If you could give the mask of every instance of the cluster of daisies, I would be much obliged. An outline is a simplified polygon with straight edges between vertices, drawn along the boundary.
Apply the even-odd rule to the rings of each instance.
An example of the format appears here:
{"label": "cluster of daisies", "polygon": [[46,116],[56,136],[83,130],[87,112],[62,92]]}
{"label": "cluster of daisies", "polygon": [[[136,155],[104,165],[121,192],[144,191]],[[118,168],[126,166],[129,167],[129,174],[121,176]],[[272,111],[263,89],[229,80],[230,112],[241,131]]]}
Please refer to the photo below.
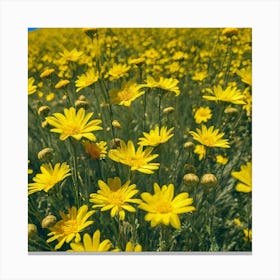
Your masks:
{"label": "cluster of daisies", "polygon": [[[242,235],[244,247],[231,243],[241,250],[248,249],[252,240],[251,219],[252,166],[251,155],[251,88],[252,84],[250,30],[230,28],[210,30],[190,29],[107,29],[86,28],[82,29],[45,29],[34,31],[29,35],[29,74],[28,85],[29,107],[29,150],[28,189],[29,215],[28,236],[31,251],[109,252],[170,251],[187,251],[192,249],[188,236],[201,230],[202,241],[192,246],[202,251],[204,234],[208,236],[211,250],[224,250],[219,246],[218,225],[214,218],[219,206],[213,207],[220,197],[231,195],[233,206],[227,205],[228,216],[222,228],[232,227]],[[221,43],[211,52],[208,47],[209,34]],[[246,213],[234,213],[238,207],[235,196],[239,193],[240,204],[245,205]],[[205,43],[197,46],[194,39],[191,46],[187,41],[188,35]],[[160,39],[167,43],[161,48],[155,48]],[[242,146],[242,136],[247,138]],[[199,223],[205,224],[205,231]]]}

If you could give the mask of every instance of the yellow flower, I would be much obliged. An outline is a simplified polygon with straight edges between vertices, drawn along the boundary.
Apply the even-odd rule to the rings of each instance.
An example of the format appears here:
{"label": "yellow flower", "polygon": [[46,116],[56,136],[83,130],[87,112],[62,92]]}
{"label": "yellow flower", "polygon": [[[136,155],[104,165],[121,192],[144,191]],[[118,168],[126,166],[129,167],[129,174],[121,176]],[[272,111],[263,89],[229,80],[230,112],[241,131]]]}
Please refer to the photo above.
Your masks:
{"label": "yellow flower", "polygon": [[34,85],[35,79],[32,77],[28,79],[28,95],[30,95],[36,92],[37,88],[37,87],[38,86]]}
{"label": "yellow flower", "polygon": [[244,94],[242,94],[240,90],[239,90],[235,87],[227,87],[224,91],[220,85],[217,86],[214,86],[213,90],[209,89],[208,91],[213,94],[211,95],[204,95],[203,98],[212,101],[220,101],[227,102],[235,104],[245,104],[244,98]]}
{"label": "yellow flower", "polygon": [[51,101],[55,98],[55,94],[51,92],[52,93],[47,94],[46,97],[46,101],[50,102]]}
{"label": "yellow flower", "polygon": [[249,67],[243,68],[239,70],[236,71],[236,74],[240,77],[243,82],[251,86],[252,86],[252,70],[250,65]]}
{"label": "yellow flower", "polygon": [[76,62],[83,54],[83,52],[81,51],[79,52],[76,48],[70,51],[66,50],[66,48],[63,52],[59,52],[60,56],[61,54],[62,60],[62,64],[65,64],[72,61],[72,62]]}
{"label": "yellow flower", "polygon": [[125,106],[130,106],[132,101],[133,101],[145,93],[144,91],[139,91],[142,87],[142,85],[137,84],[133,81],[128,81],[130,82],[123,82],[122,85],[121,89],[113,89],[109,92],[110,96],[111,103],[113,104],[117,104]]}
{"label": "yellow flower", "polygon": [[241,182],[236,185],[236,191],[241,192],[247,193],[252,192],[252,164],[251,162],[247,162],[246,165],[241,165],[241,170],[232,172],[231,174],[233,177]]}
{"label": "yellow flower", "polygon": [[72,250],[66,250],[69,252],[107,252],[111,250],[112,244],[110,240],[108,239],[104,240],[100,243],[100,232],[101,231],[97,230],[93,233],[92,237],[87,233],[86,232],[83,236],[83,242],[77,242],[79,243],[72,242],[71,241],[70,246]]}
{"label": "yellow flower", "polygon": [[174,134],[171,134],[174,128],[167,130],[167,127],[163,126],[160,130],[158,125],[156,125],[155,129],[150,131],[151,132],[147,133],[143,132],[144,137],[139,138],[140,142],[139,140],[138,145],[145,146],[152,146],[154,147],[159,145],[160,144],[167,142]]}
{"label": "yellow flower", "polygon": [[143,173],[149,174],[153,174],[154,170],[158,169],[160,164],[158,163],[151,163],[152,160],[158,157],[158,154],[155,154],[151,155],[153,148],[149,147],[143,151],[143,146],[139,146],[136,152],[135,149],[133,142],[129,140],[127,146],[124,141],[120,140],[120,146],[115,149],[110,150],[109,154],[109,158],[110,158],[115,161],[130,166],[132,171],[136,170]]}
{"label": "yellow flower", "polygon": [[88,141],[84,141],[83,144],[83,145],[85,149],[86,153],[88,153],[90,157],[94,160],[104,159],[106,157],[107,151],[107,144],[105,141],[101,141],[96,143],[92,143]]}
{"label": "yellow flower", "polygon": [[85,108],[80,108],[77,113],[74,107],[68,108],[70,109],[64,108],[64,115],[60,113],[55,113],[51,116],[46,117],[47,122],[51,125],[55,127],[49,131],[61,134],[60,136],[60,140],[65,140],[69,137],[73,137],[74,139],[79,140],[83,137],[88,139],[92,141],[96,141],[96,136],[91,132],[93,131],[102,130],[102,127],[98,126],[102,121],[98,119],[89,121],[89,120],[93,114],[93,112],[85,114]]}
{"label": "yellow flower", "polygon": [[70,83],[70,81],[66,79],[67,80],[61,80],[55,85],[55,89],[58,89],[65,86],[66,85]]}
{"label": "yellow flower", "polygon": [[141,65],[145,62],[145,58],[144,57],[141,57],[137,58],[133,58],[135,59],[131,58],[129,60],[129,64]]}
{"label": "yellow flower", "polygon": [[248,230],[250,229],[243,229],[244,236],[243,239],[245,242],[252,242],[252,229]]}
{"label": "yellow flower", "polygon": [[56,70],[52,68],[48,68],[44,70],[40,75],[41,78],[47,77],[52,74],[52,73]]}
{"label": "yellow flower", "polygon": [[131,67],[125,64],[116,64],[114,63],[112,67],[113,68],[110,68],[106,77],[109,77],[109,80],[116,80],[122,77],[127,77],[128,75],[128,73],[127,73]]}
{"label": "yellow flower", "polygon": [[247,111],[246,112],[247,116],[251,116],[252,110],[252,96],[249,90],[249,87],[247,87],[244,91],[244,100],[246,104],[242,106],[242,108]]}
{"label": "yellow flower", "polygon": [[88,211],[88,205],[83,205],[77,210],[76,206],[68,209],[68,215],[60,211],[60,215],[62,219],[57,222],[54,226],[49,228],[51,232],[47,235],[51,237],[46,241],[49,243],[55,240],[59,243],[55,246],[55,250],[60,249],[66,241],[68,243],[74,239],[75,243],[81,242],[81,237],[79,233],[80,232],[93,223],[93,221],[87,221],[89,217],[91,217],[95,212],[94,210]]}
{"label": "yellow flower", "polygon": [[221,155],[217,155],[216,158],[216,162],[223,165],[227,164],[228,160],[228,158],[226,158]]}
{"label": "yellow flower", "polygon": [[99,76],[97,72],[93,69],[91,69],[86,72],[86,73],[79,76],[78,77],[78,78],[75,82],[75,86],[77,87],[76,92],[78,92],[82,89],[87,87],[93,84],[98,81]]}
{"label": "yellow flower", "polygon": [[224,135],[224,133],[219,133],[219,129],[214,129],[214,126],[212,126],[208,129],[205,125],[202,125],[202,129],[196,129],[197,132],[192,131],[188,132],[193,136],[193,139],[208,147],[213,147],[230,148],[229,143],[227,139],[222,139],[222,138]]}
{"label": "yellow flower", "polygon": [[200,108],[196,110],[194,117],[195,118],[195,122],[199,124],[202,122],[207,122],[210,118],[211,120],[212,114],[211,109],[208,107],[200,107]]}
{"label": "yellow flower", "polygon": [[28,194],[31,194],[40,191],[44,190],[43,191],[47,192],[51,189],[58,183],[62,181],[67,177],[71,175],[70,172],[70,168],[65,162],[61,164],[59,163],[55,164],[54,169],[51,164],[44,164],[40,166],[41,173],[37,174],[36,175],[33,179],[33,183],[28,184]]}
{"label": "yellow flower", "polygon": [[111,209],[110,214],[112,218],[118,215],[121,220],[124,220],[125,216],[125,210],[130,212],[134,212],[137,210],[129,203],[139,203],[142,201],[139,199],[133,199],[132,197],[139,192],[138,191],[135,184],[129,185],[131,181],[127,181],[123,186],[119,177],[109,178],[108,177],[107,184],[101,180],[98,181],[98,185],[100,189],[95,193],[90,194],[90,202],[94,204],[92,207],[95,208],[101,208],[101,211],[106,211]]}
{"label": "yellow flower", "polygon": [[233,223],[234,221],[234,224],[238,227],[242,227],[243,226],[242,223],[239,218],[234,218]]}
{"label": "yellow flower", "polygon": [[209,74],[205,71],[201,71],[203,72],[196,72],[192,78],[192,80],[199,81],[203,81],[208,75]]}
{"label": "yellow flower", "polygon": [[150,88],[157,88],[162,89],[169,92],[174,92],[177,97],[180,93],[179,87],[178,86],[179,80],[171,78],[166,78],[160,77],[159,81],[157,81],[152,77],[148,76],[150,77],[147,77],[147,83],[143,86]]}
{"label": "yellow flower", "polygon": [[192,206],[193,200],[192,198],[189,198],[189,194],[187,192],[181,193],[174,197],[174,184],[163,185],[161,189],[157,183],[154,183],[154,195],[146,192],[142,193],[140,197],[144,200],[139,206],[139,208],[149,213],[145,215],[145,220],[151,222],[151,227],[155,227],[156,225],[161,224],[167,225],[171,224],[174,228],[179,229],[181,224],[178,214],[180,214],[194,211],[196,207]]}
{"label": "yellow flower", "polygon": [[130,242],[127,242],[125,250],[127,252],[141,252],[142,250],[142,246],[139,244],[134,245],[133,243],[129,241]]}
{"label": "yellow flower", "polygon": [[194,154],[195,153],[199,155],[199,160],[201,161],[204,157],[205,159],[206,153],[206,149],[204,145],[196,145],[194,150]]}

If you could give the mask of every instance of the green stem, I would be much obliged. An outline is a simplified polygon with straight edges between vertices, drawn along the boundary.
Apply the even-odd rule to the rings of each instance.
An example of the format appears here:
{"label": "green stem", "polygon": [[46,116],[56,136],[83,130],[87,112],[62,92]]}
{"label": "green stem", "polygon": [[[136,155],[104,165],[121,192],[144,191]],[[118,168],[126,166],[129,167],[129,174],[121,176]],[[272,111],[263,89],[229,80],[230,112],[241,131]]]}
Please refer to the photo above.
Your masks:
{"label": "green stem", "polygon": [[73,152],[72,156],[73,160],[73,170],[72,175],[73,183],[74,187],[75,195],[76,204],[78,208],[80,207],[79,196],[78,176],[77,163],[77,156],[76,143],[71,139],[72,150]]}

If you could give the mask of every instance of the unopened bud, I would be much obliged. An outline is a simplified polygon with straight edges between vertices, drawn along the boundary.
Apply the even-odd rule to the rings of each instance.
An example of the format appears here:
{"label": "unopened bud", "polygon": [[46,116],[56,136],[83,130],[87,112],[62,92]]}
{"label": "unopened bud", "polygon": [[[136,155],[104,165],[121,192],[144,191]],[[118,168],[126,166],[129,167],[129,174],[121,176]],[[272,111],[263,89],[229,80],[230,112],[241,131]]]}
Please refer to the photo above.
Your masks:
{"label": "unopened bud", "polygon": [[78,111],[80,108],[84,108],[85,110],[88,109],[89,105],[89,103],[87,101],[77,100],[75,102],[75,107]]}
{"label": "unopened bud", "polygon": [[44,120],[41,124],[41,127],[44,129],[50,127],[48,122],[47,121],[46,119],[45,122]]}
{"label": "unopened bud", "polygon": [[53,155],[54,150],[51,148],[45,148],[41,150],[38,154],[38,159],[42,161],[43,162],[49,162],[51,159],[52,161]]}
{"label": "unopened bud", "polygon": [[175,108],[173,107],[167,107],[163,109],[163,113],[165,114],[169,114],[175,111]]}
{"label": "unopened bud", "polygon": [[238,109],[237,109],[233,107],[227,107],[224,111],[225,114],[234,114],[238,112]]}
{"label": "unopened bud", "polygon": [[121,123],[120,125],[119,121],[115,120],[112,121],[112,126],[115,128],[122,128]]}
{"label": "unopened bud", "polygon": [[114,149],[120,147],[120,143],[121,139],[117,138],[115,138],[111,140],[110,143],[111,148]]}
{"label": "unopened bud", "polygon": [[183,146],[184,146],[185,149],[193,149],[194,147],[194,143],[190,141],[186,142],[185,142]]}
{"label": "unopened bud", "polygon": [[42,220],[41,224],[42,228],[48,228],[54,226],[57,220],[55,216],[53,215],[49,215],[47,216]]}
{"label": "unopened bud", "polygon": [[212,188],[210,187],[214,187],[216,186],[218,182],[216,176],[212,174],[208,173],[210,174],[204,174],[201,179],[201,184],[207,187]]}
{"label": "unopened bud", "polygon": [[78,98],[78,100],[82,101],[86,101],[86,97],[84,95],[80,95]]}
{"label": "unopened bud", "polygon": [[197,185],[199,181],[199,177],[196,175],[192,173],[187,173],[189,174],[184,175],[183,180],[184,184],[188,187],[193,187]]}
{"label": "unopened bud", "polygon": [[39,116],[44,117],[48,116],[48,114],[50,111],[50,110],[49,106],[41,106],[38,110],[37,112]]}
{"label": "unopened bud", "polygon": [[35,224],[28,224],[28,239],[30,239],[34,238],[37,234],[38,233],[37,228]]}

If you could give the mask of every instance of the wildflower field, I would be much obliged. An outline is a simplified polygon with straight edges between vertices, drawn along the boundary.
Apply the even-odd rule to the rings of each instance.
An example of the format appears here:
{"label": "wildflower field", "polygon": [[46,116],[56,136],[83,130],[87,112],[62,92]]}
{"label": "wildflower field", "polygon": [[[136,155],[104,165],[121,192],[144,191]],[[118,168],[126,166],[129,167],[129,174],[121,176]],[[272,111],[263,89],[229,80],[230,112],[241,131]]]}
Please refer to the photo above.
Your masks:
{"label": "wildflower field", "polygon": [[247,28],[44,28],[28,32],[28,250],[35,252],[45,251],[60,252],[130,252],[207,252],[252,251],[252,245],[252,30]]}

